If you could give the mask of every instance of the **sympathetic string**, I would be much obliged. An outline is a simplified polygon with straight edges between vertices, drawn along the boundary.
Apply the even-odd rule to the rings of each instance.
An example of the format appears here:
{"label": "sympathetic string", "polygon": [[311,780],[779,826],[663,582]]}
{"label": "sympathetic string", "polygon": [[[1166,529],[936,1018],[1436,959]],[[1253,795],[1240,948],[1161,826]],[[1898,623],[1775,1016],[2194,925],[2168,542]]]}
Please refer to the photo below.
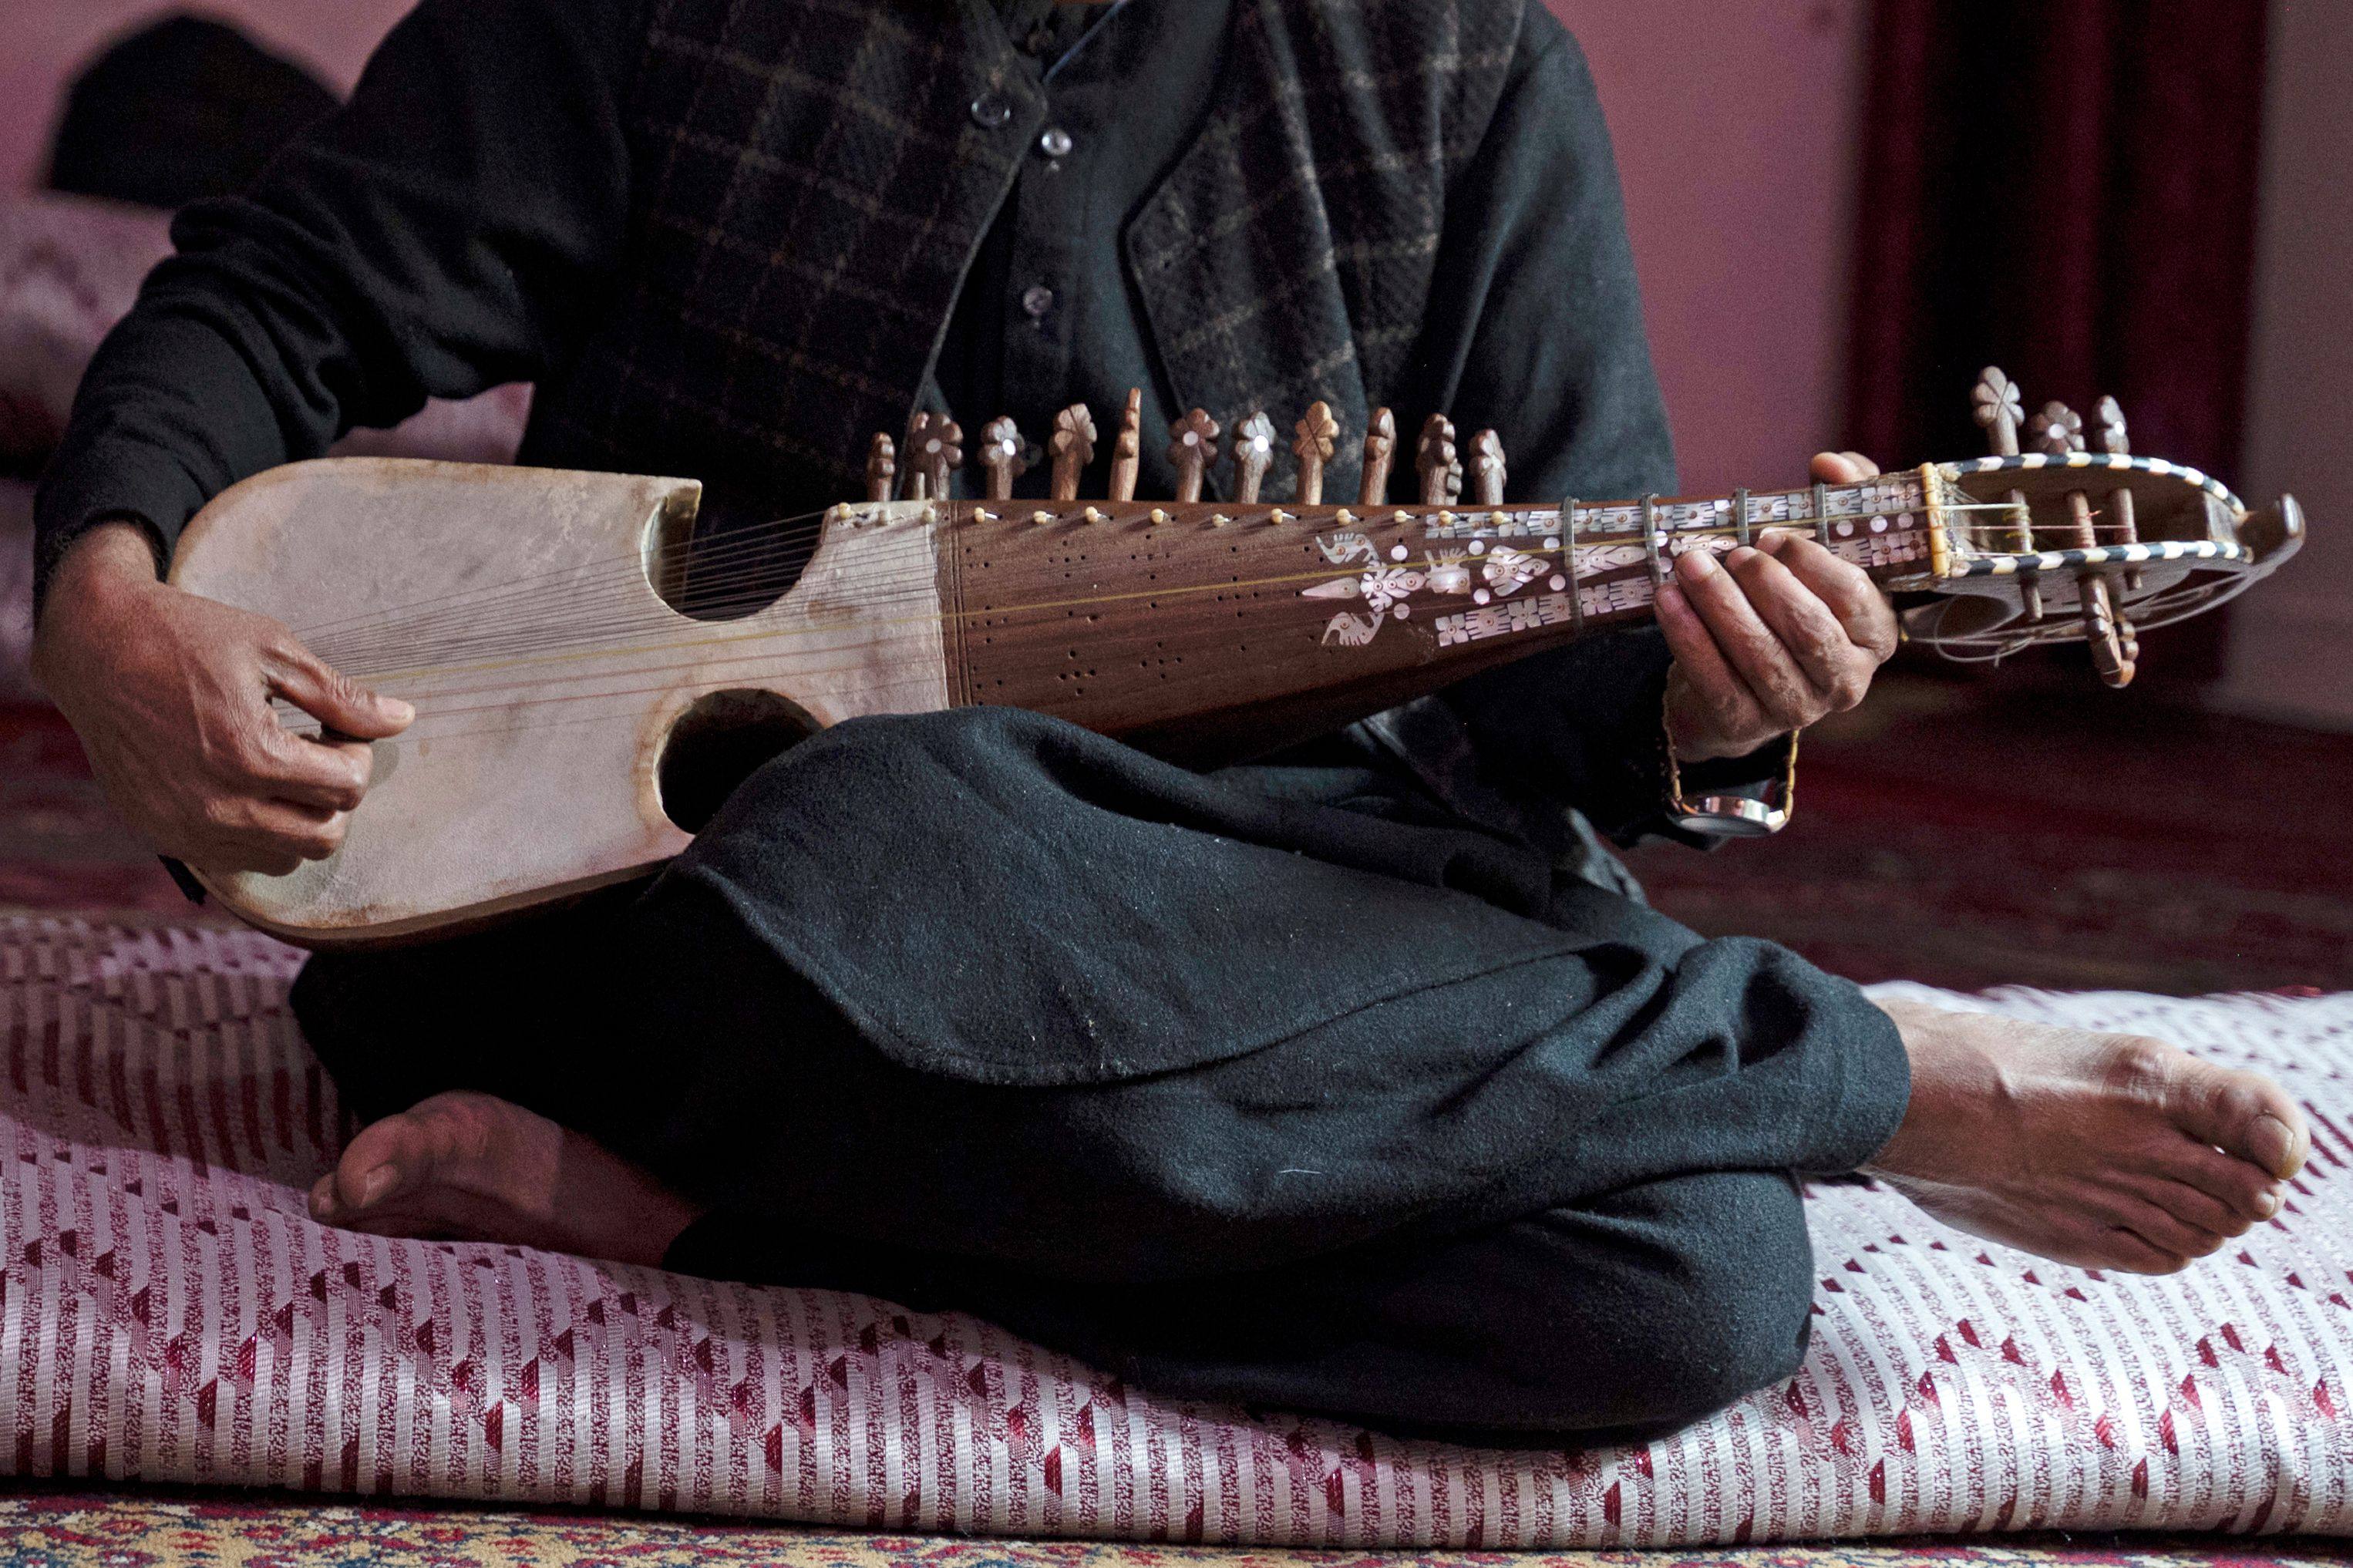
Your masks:
{"label": "sympathetic string", "polygon": [[[508,626],[511,637],[546,623],[576,631],[586,615],[617,606],[640,606],[646,563],[642,552],[632,552],[384,610],[373,611],[296,629],[309,647],[330,663],[367,663],[384,643],[396,640],[414,658],[440,633],[472,640],[479,619],[520,604],[538,612],[539,619]],[[732,531],[688,544],[664,570],[686,588],[684,596],[747,599],[765,591],[788,586],[823,531],[825,513],[808,513]],[[1797,526],[1793,500],[1803,492],[1790,492],[1785,497],[1758,496],[1767,509],[1763,526]],[[1855,490],[1867,495],[1888,481],[1876,480],[1834,489],[1843,504],[1855,505]],[[1615,531],[1580,527],[1580,531],[1598,541],[1611,539]],[[547,586],[562,579],[567,597],[553,597]],[[1769,510],[1777,499],[1792,514],[1776,518]],[[1708,533],[1709,527],[1685,525],[1677,533]],[[1604,503],[1585,510],[1600,513],[1624,503]]]}
{"label": "sympathetic string", "polygon": [[[417,677],[480,665],[486,659],[588,649],[612,639],[675,629],[677,618],[647,599],[643,563],[635,556],[466,591],[308,630],[311,651],[356,678]],[[778,538],[744,539],[724,535],[713,547],[688,557],[689,595],[764,605],[799,577],[806,559],[776,560]],[[1249,586],[1272,586],[1326,578],[1334,567],[1256,580]],[[1153,589],[1035,605],[1055,609],[1153,595]],[[1585,531],[1577,536],[1582,548],[1640,538]],[[1677,537],[1729,536],[1729,524],[1679,528]],[[507,613],[511,598],[520,598],[532,613],[519,616]],[[861,609],[888,608],[888,602],[869,595],[860,601]],[[929,549],[926,537],[910,532],[911,549]],[[1540,556],[1558,553],[1558,548],[1528,552]],[[749,636],[793,635],[762,631]]]}

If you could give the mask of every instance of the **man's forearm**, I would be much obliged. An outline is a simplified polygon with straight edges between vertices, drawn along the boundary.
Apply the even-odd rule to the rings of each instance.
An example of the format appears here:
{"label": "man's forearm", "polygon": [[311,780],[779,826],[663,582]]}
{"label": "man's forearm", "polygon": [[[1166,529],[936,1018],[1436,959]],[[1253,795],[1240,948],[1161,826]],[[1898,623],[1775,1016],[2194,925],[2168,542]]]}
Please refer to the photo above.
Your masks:
{"label": "man's forearm", "polygon": [[49,572],[45,599],[37,607],[31,664],[36,677],[49,684],[43,666],[54,664],[67,637],[66,626],[87,619],[92,607],[120,595],[123,590],[156,584],[166,567],[160,536],[152,527],[131,518],[100,519],[66,541]]}

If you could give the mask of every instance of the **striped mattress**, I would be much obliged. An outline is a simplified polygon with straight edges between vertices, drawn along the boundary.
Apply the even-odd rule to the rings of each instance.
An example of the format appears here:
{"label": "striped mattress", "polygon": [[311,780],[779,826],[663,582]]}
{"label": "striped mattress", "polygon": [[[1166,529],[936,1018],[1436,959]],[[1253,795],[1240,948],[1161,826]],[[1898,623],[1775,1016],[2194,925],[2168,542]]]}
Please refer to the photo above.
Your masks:
{"label": "striped mattress", "polygon": [[976,1321],[847,1295],[723,1285],[511,1247],[388,1240],[323,1229],[306,1219],[301,1194],[348,1130],[284,1005],[298,953],[255,934],[0,917],[0,1468],[8,1473],[683,1510],[895,1530],[1360,1547],[1637,1546],[2065,1526],[2353,1534],[2353,998],[2011,994],[1948,1001],[2060,1022],[2131,1028],[2279,1076],[2313,1110],[2316,1152],[2279,1218],[2184,1276],[2151,1280],[2057,1267],[1943,1230],[1887,1192],[1840,1183],[1810,1193],[1820,1271],[1813,1348],[1798,1375],[1682,1434],[1641,1447],[1500,1453],[1396,1439],[1341,1424],[1159,1399]]}

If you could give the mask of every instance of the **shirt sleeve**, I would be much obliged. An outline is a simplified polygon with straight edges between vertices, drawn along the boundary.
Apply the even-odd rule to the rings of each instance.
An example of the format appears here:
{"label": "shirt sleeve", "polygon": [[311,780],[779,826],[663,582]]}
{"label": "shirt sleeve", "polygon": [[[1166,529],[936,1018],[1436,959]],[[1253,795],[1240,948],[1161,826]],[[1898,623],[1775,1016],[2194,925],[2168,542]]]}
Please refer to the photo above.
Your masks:
{"label": "shirt sleeve", "polygon": [[[1595,85],[1581,49],[1542,4],[1531,2],[1508,84],[1480,147],[1462,165],[1451,189],[1419,363],[1462,433],[1493,426],[1505,436],[1514,498],[1621,498],[1675,490],[1672,443],[1647,342],[1614,157]],[[1653,626],[1607,632],[1483,673],[1373,722],[1376,733],[1459,807],[1541,840],[1565,837],[1558,822],[1573,807],[1621,843],[1666,828],[1660,732],[1670,653]],[[1754,761],[1710,770],[1709,784],[1726,787],[1770,776],[1779,754],[1770,746]]]}
{"label": "shirt sleeve", "polygon": [[348,104],[281,153],[247,195],[185,208],[173,226],[176,252],[148,278],[135,308],[102,343],[82,383],[69,426],[38,493],[36,536],[37,586],[81,531],[104,520],[143,522],[164,562],[186,520],[211,497],[248,474],[321,453],[350,426],[396,425],[432,396],[460,398],[509,381],[533,379],[557,360],[613,285],[627,224],[629,171],[621,106],[637,65],[640,0],[425,0],[377,48]]}

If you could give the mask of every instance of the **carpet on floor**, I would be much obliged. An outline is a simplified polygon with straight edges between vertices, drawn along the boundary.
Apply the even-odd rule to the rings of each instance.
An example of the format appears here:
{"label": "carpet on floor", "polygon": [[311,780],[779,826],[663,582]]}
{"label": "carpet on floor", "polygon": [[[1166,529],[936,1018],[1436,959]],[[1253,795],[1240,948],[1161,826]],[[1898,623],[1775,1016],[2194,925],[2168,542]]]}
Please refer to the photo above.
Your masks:
{"label": "carpet on floor", "polygon": [[1767,936],[1856,981],[1913,979],[1966,991],[2007,984],[2185,994],[2290,987],[2353,990],[2353,815],[2319,805],[2353,792],[2353,737],[2195,710],[2159,692],[1971,682],[1889,670],[1862,707],[1808,733],[1803,748],[1797,817],[1783,834],[1704,855],[1657,843],[1629,857],[1658,908],[1705,933]]}
{"label": "carpet on floor", "polygon": [[298,954],[257,934],[17,918],[0,928],[0,1472],[766,1517],[864,1530],[1376,1549],[1617,1548],[2050,1528],[2353,1533],[2353,996],[2179,1000],[2112,994],[1945,998],[2037,1018],[2161,1033],[2214,1058],[2274,1071],[2316,1114],[2316,1155],[2283,1214],[2227,1253],[2173,1279],[2134,1279],[2059,1267],[1958,1237],[1866,1182],[1825,1183],[1808,1194],[1820,1269],[1813,1345],[1799,1373],[1671,1438],[1629,1447],[1495,1452],[1394,1439],[1344,1424],[1163,1400],[974,1321],[840,1294],[727,1286],[511,1247],[392,1240],[324,1229],[308,1220],[301,1194],[337,1148],[343,1119],[283,1005]]}
{"label": "carpet on floor", "polygon": [[2212,1537],[2105,1532],[1802,1543],[1743,1548],[1620,1549],[1535,1552],[1406,1552],[1077,1542],[1016,1542],[877,1532],[839,1532],[797,1526],[402,1503],[314,1501],[297,1506],[248,1496],[151,1489],[133,1492],[37,1491],[0,1494],[0,1568],[711,1568],[715,1565],[807,1568],[2341,1568],[2353,1562],[2353,1542],[2303,1539],[2217,1542]]}

